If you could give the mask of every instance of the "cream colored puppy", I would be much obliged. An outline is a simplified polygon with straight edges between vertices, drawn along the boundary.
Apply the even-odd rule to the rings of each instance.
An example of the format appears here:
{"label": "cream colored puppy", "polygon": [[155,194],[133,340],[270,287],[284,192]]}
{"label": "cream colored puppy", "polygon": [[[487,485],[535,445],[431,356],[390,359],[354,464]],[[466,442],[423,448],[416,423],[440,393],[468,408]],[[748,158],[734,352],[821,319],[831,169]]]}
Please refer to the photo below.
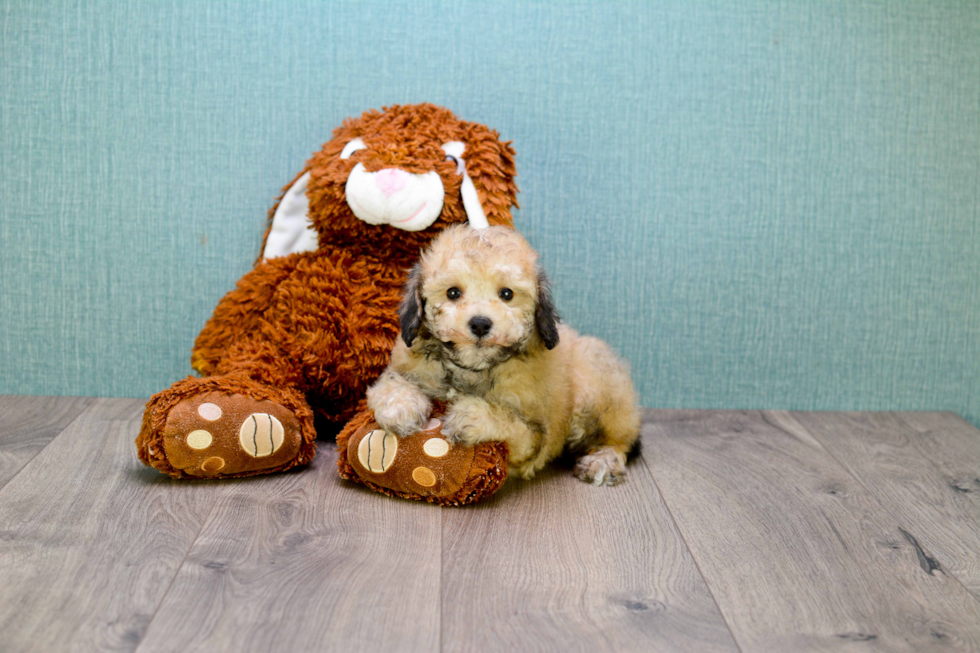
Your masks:
{"label": "cream colored puppy", "polygon": [[638,445],[640,415],[627,364],[599,339],[581,336],[561,323],[553,306],[546,277],[537,265],[537,254],[518,232],[501,226],[478,230],[462,225],[447,228],[430,246],[410,275],[401,309],[402,340],[396,343],[389,367],[368,391],[367,401],[381,427],[402,436],[418,431],[430,418],[433,398],[448,404],[442,425],[445,437],[470,446],[485,441],[504,441],[509,445],[511,471],[526,479],[564,451],[578,456],[574,474],[581,480],[599,485],[613,485],[625,479],[626,456]]}

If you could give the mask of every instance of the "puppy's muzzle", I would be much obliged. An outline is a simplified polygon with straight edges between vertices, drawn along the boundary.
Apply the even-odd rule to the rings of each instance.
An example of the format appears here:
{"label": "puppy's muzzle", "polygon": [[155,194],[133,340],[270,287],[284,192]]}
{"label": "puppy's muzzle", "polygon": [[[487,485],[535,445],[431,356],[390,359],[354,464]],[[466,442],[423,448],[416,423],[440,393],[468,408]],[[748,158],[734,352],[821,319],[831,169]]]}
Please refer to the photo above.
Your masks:
{"label": "puppy's muzzle", "polygon": [[481,338],[487,335],[491,331],[493,324],[492,320],[484,316],[475,316],[469,320],[468,325],[470,330],[477,338]]}

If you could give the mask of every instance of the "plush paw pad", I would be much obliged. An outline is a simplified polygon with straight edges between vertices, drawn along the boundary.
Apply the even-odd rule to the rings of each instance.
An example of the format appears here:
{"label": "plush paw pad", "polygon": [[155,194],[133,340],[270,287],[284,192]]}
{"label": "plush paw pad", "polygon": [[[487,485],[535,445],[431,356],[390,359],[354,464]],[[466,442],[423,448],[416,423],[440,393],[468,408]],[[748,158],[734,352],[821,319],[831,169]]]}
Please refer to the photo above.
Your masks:
{"label": "plush paw pad", "polygon": [[252,413],[242,424],[239,431],[239,442],[243,450],[247,455],[257,458],[269,456],[279,450],[284,440],[284,429],[282,423],[273,415],[269,413]]}
{"label": "plush paw pad", "polygon": [[241,395],[229,395],[213,392],[184,400],[175,406],[168,415],[163,434],[163,444],[168,461],[176,468],[191,476],[207,477],[239,475],[279,467],[293,460],[298,454],[302,440],[300,424],[291,411],[271,401],[254,399]]}
{"label": "plush paw pad", "polygon": [[360,442],[358,446],[358,460],[364,468],[373,473],[384,473],[391,467],[398,450],[398,437],[379,428],[368,433]]}
{"label": "plush paw pad", "polygon": [[461,488],[473,459],[474,449],[450,445],[441,432],[442,423],[437,419],[430,419],[422,431],[403,437],[399,437],[378,427],[376,423],[357,432],[348,442],[348,459],[361,476],[381,486],[404,492],[417,493],[426,496],[439,496],[451,494]]}

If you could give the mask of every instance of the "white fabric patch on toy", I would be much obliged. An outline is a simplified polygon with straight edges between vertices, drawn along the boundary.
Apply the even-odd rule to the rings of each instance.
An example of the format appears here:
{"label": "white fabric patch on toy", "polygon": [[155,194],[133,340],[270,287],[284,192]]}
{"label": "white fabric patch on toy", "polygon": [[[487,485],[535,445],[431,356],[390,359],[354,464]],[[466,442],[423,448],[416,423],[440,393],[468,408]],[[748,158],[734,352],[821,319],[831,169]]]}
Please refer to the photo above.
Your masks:
{"label": "white fabric patch on toy", "polygon": [[470,226],[476,229],[483,229],[488,227],[489,225],[474,185],[465,168],[465,160],[461,157],[465,150],[465,144],[459,141],[451,141],[443,144],[442,148],[446,153],[448,158],[454,159],[457,163],[457,173],[463,175],[463,181],[461,187],[461,194],[464,207]]}
{"label": "white fabric patch on toy", "polygon": [[345,187],[347,202],[356,217],[369,224],[376,225],[385,224],[407,231],[420,231],[431,225],[440,215],[443,205],[445,191],[439,174],[433,171],[421,174],[409,173],[397,168],[387,168],[373,173],[367,171],[362,163],[358,163],[350,173]]}
{"label": "white fabric patch on toy", "polygon": [[262,257],[268,259],[300,252],[313,251],[317,249],[318,243],[317,235],[308,216],[309,206],[306,190],[311,174],[307,172],[298,179],[287,191],[280,202],[274,214],[271,228]]}

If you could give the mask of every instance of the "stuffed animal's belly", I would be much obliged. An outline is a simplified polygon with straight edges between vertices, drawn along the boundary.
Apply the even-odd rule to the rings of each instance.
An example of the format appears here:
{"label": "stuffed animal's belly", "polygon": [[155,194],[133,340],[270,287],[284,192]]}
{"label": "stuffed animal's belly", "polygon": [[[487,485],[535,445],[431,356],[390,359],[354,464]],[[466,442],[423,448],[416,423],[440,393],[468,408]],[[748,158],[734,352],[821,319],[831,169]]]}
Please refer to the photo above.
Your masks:
{"label": "stuffed animal's belly", "polygon": [[356,394],[354,401],[360,399],[367,387],[387,365],[392,347],[399,333],[398,314],[404,272],[380,268],[365,261],[339,263],[322,256],[297,267],[293,274],[279,285],[260,325],[260,336],[274,342],[281,355],[293,363],[301,377],[300,385],[328,400],[349,403],[352,394]]}

